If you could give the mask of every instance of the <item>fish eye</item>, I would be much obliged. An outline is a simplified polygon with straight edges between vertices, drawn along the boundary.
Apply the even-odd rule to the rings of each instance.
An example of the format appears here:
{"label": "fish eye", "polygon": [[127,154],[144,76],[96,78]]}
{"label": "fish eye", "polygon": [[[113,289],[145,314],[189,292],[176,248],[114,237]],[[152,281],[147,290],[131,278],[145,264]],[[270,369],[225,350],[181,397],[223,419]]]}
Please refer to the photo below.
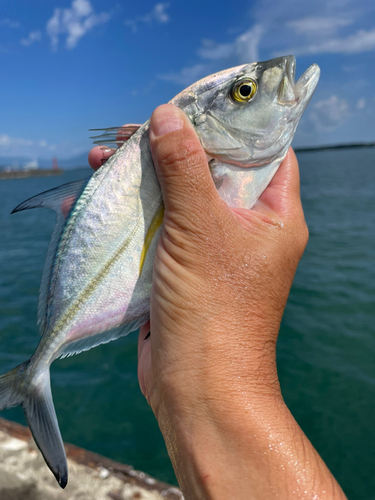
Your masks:
{"label": "fish eye", "polygon": [[243,80],[236,82],[231,91],[231,95],[234,100],[238,102],[248,102],[255,94],[257,90],[257,86],[256,82],[252,79]]}

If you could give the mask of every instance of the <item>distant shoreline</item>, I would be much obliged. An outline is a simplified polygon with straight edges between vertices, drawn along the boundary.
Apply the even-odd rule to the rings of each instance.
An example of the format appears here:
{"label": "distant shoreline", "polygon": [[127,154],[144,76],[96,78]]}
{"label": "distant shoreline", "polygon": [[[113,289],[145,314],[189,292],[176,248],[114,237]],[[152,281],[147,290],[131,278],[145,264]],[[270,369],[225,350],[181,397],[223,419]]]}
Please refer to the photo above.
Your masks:
{"label": "distant shoreline", "polygon": [[375,147],[375,142],[369,142],[367,143],[356,143],[342,144],[321,146],[309,147],[300,147],[294,148],[295,153],[296,152],[310,152],[326,150],[346,149],[353,148],[370,148]]}
{"label": "distant shoreline", "polygon": [[[9,172],[1,171],[0,169],[0,180],[9,179],[49,176],[59,175],[63,173],[63,169],[45,169],[42,168],[34,170],[13,170]],[[370,148],[375,148],[375,142],[364,142],[360,143],[354,143],[338,144],[324,145],[300,147],[295,147],[294,150],[296,153],[324,151],[331,150],[349,149]],[[80,168],[89,168],[88,164],[82,164],[82,158],[73,159],[68,162],[68,160],[61,160],[64,165],[64,170],[74,170]],[[0,163],[4,164],[4,159],[0,158]]]}
{"label": "distant shoreline", "polygon": [[7,172],[0,171],[0,180],[19,179],[23,178],[36,177],[40,177],[60,175],[63,173],[63,169],[38,169],[34,170],[15,170]]}

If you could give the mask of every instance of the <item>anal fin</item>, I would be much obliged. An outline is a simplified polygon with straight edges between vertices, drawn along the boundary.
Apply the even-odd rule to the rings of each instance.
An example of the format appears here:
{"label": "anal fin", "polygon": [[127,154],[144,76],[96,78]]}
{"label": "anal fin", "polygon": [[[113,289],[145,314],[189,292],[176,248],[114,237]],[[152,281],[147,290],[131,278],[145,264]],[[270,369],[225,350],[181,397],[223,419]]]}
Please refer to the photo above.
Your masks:
{"label": "anal fin", "polygon": [[134,331],[147,322],[149,318],[149,314],[146,314],[127,324],[99,333],[75,341],[65,346],[64,350],[60,353],[60,357],[63,358],[72,356],[88,350],[99,345],[107,343],[127,335]]}

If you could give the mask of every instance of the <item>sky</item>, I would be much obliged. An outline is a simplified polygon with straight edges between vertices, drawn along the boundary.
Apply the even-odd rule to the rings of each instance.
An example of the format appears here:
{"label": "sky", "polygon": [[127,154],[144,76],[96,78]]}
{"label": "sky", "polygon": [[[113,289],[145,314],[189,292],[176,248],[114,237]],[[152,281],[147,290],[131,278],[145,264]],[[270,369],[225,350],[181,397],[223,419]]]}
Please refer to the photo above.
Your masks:
{"label": "sky", "polygon": [[88,152],[91,146],[88,129],[121,125],[125,123],[142,123],[148,119],[156,106],[168,101],[191,83],[214,72],[240,64],[267,60],[280,55],[294,54],[297,59],[297,78],[314,62],[321,67],[321,80],[298,128],[293,144],[297,147],[352,142],[375,141],[375,0],[268,0],[232,2],[222,0],[156,1],[76,0],[0,0],[0,157],[57,158],[65,159]]}

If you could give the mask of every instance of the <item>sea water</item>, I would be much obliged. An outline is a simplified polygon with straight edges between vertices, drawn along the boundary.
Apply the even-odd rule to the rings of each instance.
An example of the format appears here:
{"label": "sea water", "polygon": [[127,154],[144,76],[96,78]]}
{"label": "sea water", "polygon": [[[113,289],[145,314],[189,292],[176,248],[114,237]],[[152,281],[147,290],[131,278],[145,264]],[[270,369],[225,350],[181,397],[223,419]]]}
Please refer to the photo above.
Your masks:
{"label": "sea water", "polygon": [[[342,486],[349,498],[366,500],[375,499],[375,366],[375,148],[307,152],[298,154],[301,170],[301,190],[305,214],[310,232],[310,240],[297,272],[282,323],[278,345],[278,367],[284,398],[294,416]],[[176,482],[157,422],[139,390],[137,379],[137,335],[133,333],[127,337],[76,356],[54,362],[51,372],[53,396],[62,434],[64,440],[134,466],[165,481]],[[19,203],[39,192],[90,175],[90,169],[65,171],[63,176],[0,181],[0,374],[31,357],[39,338],[36,323],[37,298],[45,254],[54,223],[54,213],[43,209],[26,211],[10,216],[11,210]],[[21,408],[4,411],[1,416],[24,423]]]}

